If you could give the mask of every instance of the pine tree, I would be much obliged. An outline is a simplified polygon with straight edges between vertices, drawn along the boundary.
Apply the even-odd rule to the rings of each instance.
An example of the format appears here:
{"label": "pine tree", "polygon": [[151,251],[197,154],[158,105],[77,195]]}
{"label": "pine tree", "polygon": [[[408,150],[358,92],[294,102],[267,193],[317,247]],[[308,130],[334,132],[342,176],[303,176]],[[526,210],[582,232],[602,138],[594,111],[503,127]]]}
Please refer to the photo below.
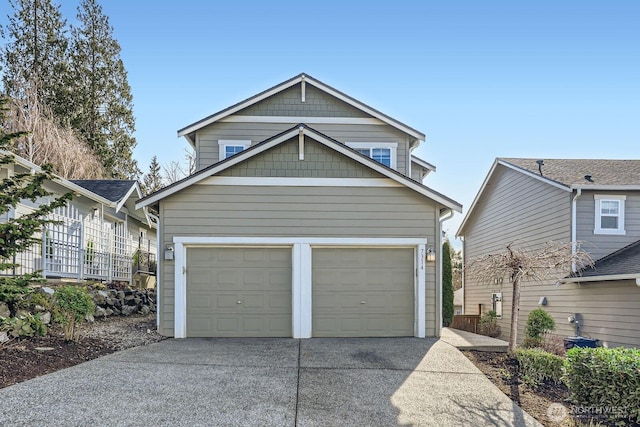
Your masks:
{"label": "pine tree", "polygon": [[23,92],[27,89],[35,90],[37,100],[50,108],[59,117],[63,116],[67,108],[68,102],[66,80],[68,59],[66,53],[68,42],[66,35],[66,22],[63,18],[59,6],[54,5],[50,0],[8,0],[15,12],[9,19],[9,24],[2,35],[6,42],[0,53],[0,61],[3,71],[4,92],[13,99],[28,99]]}
{"label": "pine tree", "polygon": [[442,306],[443,326],[449,326],[453,320],[454,310],[454,296],[452,280],[451,248],[451,247],[449,241],[446,239],[442,247]]}
{"label": "pine tree", "polygon": [[[69,193],[57,198],[48,204],[41,205],[30,213],[0,224],[0,271],[15,268],[14,256],[35,244],[41,243],[41,239],[36,237],[44,225],[53,222],[46,217],[56,208],[65,205],[73,195]],[[29,200],[34,201],[52,195],[42,187],[45,181],[53,179],[52,169],[51,165],[43,165],[40,173],[25,172],[11,174],[0,181],[0,215],[4,214],[15,208],[21,200]],[[22,276],[6,277],[0,277],[0,300],[11,304],[16,302],[24,295],[30,292],[29,283],[38,278],[39,274],[27,274]],[[4,128],[0,126],[0,165],[11,165],[15,163],[15,157],[6,151],[13,139],[22,136],[24,132],[5,133]],[[7,100],[3,97],[0,101],[0,124],[4,120]]]}
{"label": "pine tree", "polygon": [[113,38],[113,29],[97,0],[82,0],[78,8],[77,18],[80,27],[72,27],[70,84],[74,106],[71,115],[71,125],[80,132],[114,178],[137,178],[141,173],[132,155],[132,151],[136,144],[133,134],[135,129],[135,120],[133,114],[133,100],[124,65],[120,55],[121,49],[119,43]]}
{"label": "pine tree", "polygon": [[149,168],[149,172],[144,176],[142,186],[142,191],[145,196],[159,190],[164,187],[163,180],[161,172],[161,167],[157,160],[157,156],[153,156]]}

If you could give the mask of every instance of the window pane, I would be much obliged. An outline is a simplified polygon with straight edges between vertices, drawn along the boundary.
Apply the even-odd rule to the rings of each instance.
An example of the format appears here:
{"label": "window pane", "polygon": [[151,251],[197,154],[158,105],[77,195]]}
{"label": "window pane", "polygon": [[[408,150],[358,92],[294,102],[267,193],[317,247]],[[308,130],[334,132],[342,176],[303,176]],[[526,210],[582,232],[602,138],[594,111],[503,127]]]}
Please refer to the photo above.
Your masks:
{"label": "window pane", "polygon": [[601,219],[601,229],[618,229],[618,217],[614,216],[602,216]]}
{"label": "window pane", "polygon": [[236,146],[229,145],[225,146],[225,158],[231,157],[232,156],[242,151],[243,151],[244,147],[242,146]]}
{"label": "window pane", "polygon": [[391,167],[391,149],[387,148],[373,148],[372,151],[371,158],[385,165],[386,166]]}
{"label": "window pane", "polygon": [[366,148],[356,148],[355,151],[357,151],[359,153],[369,157],[370,155],[370,149]]}
{"label": "window pane", "polygon": [[601,203],[601,214],[604,215],[618,215],[619,213],[619,201],[602,200]]}

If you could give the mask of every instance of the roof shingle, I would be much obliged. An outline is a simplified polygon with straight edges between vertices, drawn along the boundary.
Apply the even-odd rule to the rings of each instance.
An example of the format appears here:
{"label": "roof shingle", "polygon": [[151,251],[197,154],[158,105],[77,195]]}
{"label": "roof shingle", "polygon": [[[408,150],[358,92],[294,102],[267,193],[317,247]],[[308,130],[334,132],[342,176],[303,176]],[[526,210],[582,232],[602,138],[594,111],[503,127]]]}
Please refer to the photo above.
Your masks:
{"label": "roof shingle", "polygon": [[113,202],[119,202],[124,198],[131,189],[131,187],[138,181],[132,180],[72,180],[70,181],[80,186]]}
{"label": "roof shingle", "polygon": [[[640,185],[640,160],[616,160],[594,159],[543,159],[521,158],[499,158],[498,160],[509,163],[517,167],[539,175],[541,169],[543,177],[570,187],[582,187],[610,185]],[[541,167],[536,162],[543,160]]]}

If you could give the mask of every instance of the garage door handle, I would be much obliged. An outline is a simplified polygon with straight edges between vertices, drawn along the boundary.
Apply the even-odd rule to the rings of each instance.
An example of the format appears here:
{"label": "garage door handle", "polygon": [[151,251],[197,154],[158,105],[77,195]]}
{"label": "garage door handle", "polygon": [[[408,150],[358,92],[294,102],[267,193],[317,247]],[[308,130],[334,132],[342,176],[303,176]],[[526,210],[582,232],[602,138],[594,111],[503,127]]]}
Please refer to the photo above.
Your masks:
{"label": "garage door handle", "polygon": [[237,301],[237,304],[242,304],[242,301]]}
{"label": "garage door handle", "polygon": [[361,301],[360,304],[366,304],[366,301]]}

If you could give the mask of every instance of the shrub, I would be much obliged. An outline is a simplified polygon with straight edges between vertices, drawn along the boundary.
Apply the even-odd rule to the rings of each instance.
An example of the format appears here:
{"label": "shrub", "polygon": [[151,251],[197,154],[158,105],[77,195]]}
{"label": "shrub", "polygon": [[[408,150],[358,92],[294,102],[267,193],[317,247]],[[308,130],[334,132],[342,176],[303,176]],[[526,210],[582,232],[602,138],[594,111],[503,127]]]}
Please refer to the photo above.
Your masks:
{"label": "shrub", "polygon": [[529,314],[526,325],[526,337],[523,345],[526,347],[537,347],[541,345],[543,341],[544,334],[553,331],[555,328],[555,321],[544,309],[538,308],[531,311]]}
{"label": "shrub", "polygon": [[564,347],[564,341],[562,336],[557,335],[549,333],[546,333],[539,347],[540,348],[548,352],[562,357],[566,357],[566,351]]}
{"label": "shrub", "polygon": [[490,311],[484,314],[481,318],[478,325],[478,333],[484,335],[496,338],[500,336],[501,332],[501,328],[497,323],[497,315],[495,311]]}
{"label": "shrub", "polygon": [[54,296],[56,307],[56,311],[55,320],[63,326],[64,336],[65,340],[70,341],[79,339],[79,331],[77,327],[77,323],[83,321],[86,316],[94,312],[95,307],[92,299],[85,288],[72,286],[63,286],[56,290]]}
{"label": "shrub", "polygon": [[520,371],[520,377],[523,382],[532,388],[536,388],[546,382],[560,383],[563,371],[564,359],[561,357],[547,352],[541,349],[533,348],[535,349],[520,349],[516,350],[516,358],[518,362]]}
{"label": "shrub", "polygon": [[44,336],[47,332],[47,326],[42,322],[40,313],[34,315],[29,313],[26,314],[17,317],[5,318],[0,318],[0,331],[6,331],[8,335],[15,338],[23,336]]}
{"label": "shrub", "polygon": [[574,404],[584,408],[593,408],[591,415],[602,416],[611,422],[620,424],[631,423],[640,423],[640,350],[625,348],[576,348],[568,350],[565,366],[565,373],[563,378],[570,392],[570,399]]}

